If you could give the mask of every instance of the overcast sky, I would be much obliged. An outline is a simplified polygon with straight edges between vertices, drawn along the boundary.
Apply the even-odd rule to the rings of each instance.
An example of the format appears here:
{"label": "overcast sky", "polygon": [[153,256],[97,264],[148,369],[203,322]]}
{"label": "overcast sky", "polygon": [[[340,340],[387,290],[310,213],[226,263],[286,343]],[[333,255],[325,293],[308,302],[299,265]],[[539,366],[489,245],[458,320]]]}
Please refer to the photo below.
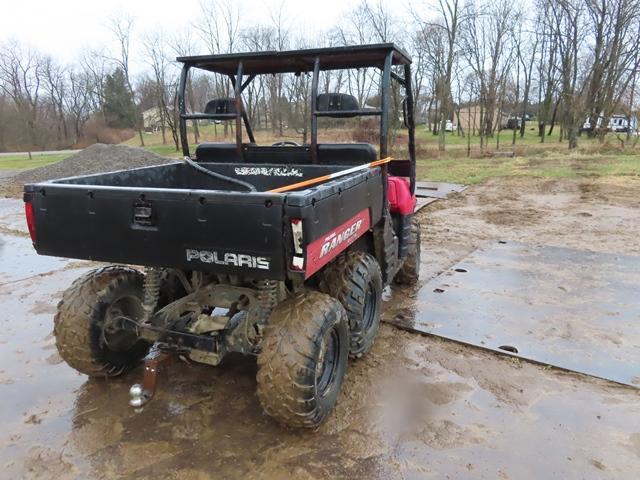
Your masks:
{"label": "overcast sky", "polygon": [[[73,62],[84,45],[94,47],[112,43],[110,33],[106,27],[108,19],[119,12],[124,12],[134,17],[136,34],[159,28],[171,31],[188,25],[200,15],[199,0],[107,0],[103,1],[83,0],[14,0],[4,7],[0,19],[0,42],[15,38],[64,62]],[[269,22],[272,12],[277,12],[282,4],[287,17],[299,28],[312,36],[333,26],[357,4],[360,0],[323,0],[310,2],[306,0],[237,0],[243,13],[242,26]],[[399,16],[408,3],[395,0],[386,0],[385,5]]]}

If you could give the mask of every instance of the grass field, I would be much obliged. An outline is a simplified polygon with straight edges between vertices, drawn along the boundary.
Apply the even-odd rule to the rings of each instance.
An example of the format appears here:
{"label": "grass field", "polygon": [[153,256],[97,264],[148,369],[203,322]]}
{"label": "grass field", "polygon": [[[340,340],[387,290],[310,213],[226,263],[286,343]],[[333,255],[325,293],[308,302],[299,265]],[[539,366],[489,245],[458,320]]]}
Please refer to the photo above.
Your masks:
{"label": "grass field", "polygon": [[30,169],[57,162],[69,156],[71,154],[32,154],[32,159],[29,159],[28,155],[22,155],[0,156],[0,170],[23,170]]}
{"label": "grass field", "polygon": [[[568,152],[565,143],[559,143],[556,136],[549,138],[541,145],[535,129],[528,128],[523,139],[517,137],[516,144],[512,145],[512,132],[504,131],[500,134],[499,149],[496,148],[497,138],[490,138],[484,152],[480,152],[477,137],[473,137],[471,157],[467,157],[467,138],[454,134],[446,134],[446,152],[439,152],[437,146],[438,138],[420,125],[416,130],[418,160],[417,171],[419,179],[470,184],[479,183],[490,177],[513,176],[530,176],[546,178],[575,178],[589,176],[626,175],[640,176],[640,148],[629,145],[624,149],[617,138],[612,136],[604,143],[581,136],[577,151]],[[0,170],[23,170],[56,162],[66,158],[68,154],[39,155],[34,154],[31,160],[25,155],[0,157]],[[178,158],[182,153],[176,150],[168,135],[168,143],[163,145],[161,134],[145,134],[145,149],[164,156]],[[221,126],[206,125],[200,127],[202,141],[235,141],[231,131],[225,139]],[[343,131],[320,131],[323,141],[349,142],[348,132]],[[259,131],[257,135],[259,144],[269,144],[282,139],[274,138],[271,132]],[[405,138],[398,139],[398,157],[406,156]],[[491,157],[495,150],[513,152],[513,157]],[[283,139],[301,142],[301,138],[292,132]],[[139,146],[138,136],[124,143],[131,146]],[[195,145],[191,145],[191,151],[195,151]]]}
{"label": "grass field", "polygon": [[[526,128],[524,137],[520,139],[519,132],[517,132],[516,139],[516,145],[530,145],[539,144],[540,140],[537,134],[537,128]],[[437,144],[438,142],[438,136],[433,134],[431,131],[426,129],[424,124],[416,127],[416,141]],[[462,146],[466,147],[467,143],[467,137],[454,133],[445,133],[445,143],[449,146]],[[499,142],[501,147],[506,147],[511,146],[513,135],[511,130],[502,130],[499,135]],[[492,138],[488,139],[489,146],[494,149],[496,145],[497,135]],[[477,146],[479,142],[479,137],[473,135],[471,141],[473,147]],[[545,140],[550,143],[558,143],[556,137],[547,137]]]}
{"label": "grass field", "polygon": [[623,175],[640,176],[640,154],[616,155],[590,154],[569,154],[553,155],[544,156],[503,158],[449,158],[419,159],[417,163],[417,175],[419,179],[468,184],[476,184],[493,177],[526,176],[545,178],[574,178],[594,176],[610,176]]}

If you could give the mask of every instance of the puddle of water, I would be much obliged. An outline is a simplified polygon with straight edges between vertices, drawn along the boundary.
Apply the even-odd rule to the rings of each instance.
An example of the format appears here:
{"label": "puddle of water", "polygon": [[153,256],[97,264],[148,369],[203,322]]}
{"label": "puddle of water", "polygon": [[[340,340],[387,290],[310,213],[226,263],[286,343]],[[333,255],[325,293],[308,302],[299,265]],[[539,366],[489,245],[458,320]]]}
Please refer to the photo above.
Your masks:
{"label": "puddle of water", "polygon": [[27,233],[27,228],[24,213],[24,204],[22,200],[10,198],[0,198],[0,229],[5,229]]}
{"label": "puddle of water", "polygon": [[30,239],[11,235],[0,234],[0,286],[10,283],[14,283],[23,279],[51,272],[65,267],[69,262],[69,260],[53,257],[38,256],[33,247]]}
{"label": "puddle of water", "polygon": [[[0,370],[0,422],[3,426],[0,438],[0,463],[11,465],[16,454],[40,442],[53,446],[60,444],[57,433],[61,424],[68,424],[69,400],[74,398],[74,391],[85,381],[85,377],[76,373],[61,362],[55,348],[52,332],[55,308],[62,292],[76,278],[89,269],[64,259],[38,256],[32,246],[29,238],[10,235],[0,235],[0,356],[3,360]],[[6,202],[1,202],[0,207],[6,206]]]}
{"label": "puddle of water", "polygon": [[36,276],[30,279],[0,286],[0,300],[2,307],[0,314],[0,358],[7,359],[1,367],[0,382],[0,422],[6,424],[16,411],[24,411],[41,404],[62,391],[71,391],[81,383],[83,378],[61,363],[57,355],[52,334],[53,324],[53,314],[62,292],[74,279],[89,269],[87,268],[76,268],[67,270],[59,270],[44,276]]}

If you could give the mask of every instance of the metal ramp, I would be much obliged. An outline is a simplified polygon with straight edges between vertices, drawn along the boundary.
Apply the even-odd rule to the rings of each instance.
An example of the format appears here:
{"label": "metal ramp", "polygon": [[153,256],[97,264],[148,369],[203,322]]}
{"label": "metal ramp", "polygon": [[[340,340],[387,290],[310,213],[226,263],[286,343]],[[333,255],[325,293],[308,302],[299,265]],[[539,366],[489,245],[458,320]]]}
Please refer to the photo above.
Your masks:
{"label": "metal ramp", "polygon": [[468,187],[465,185],[442,182],[420,181],[422,182],[416,182],[416,196],[417,198],[416,211],[418,211],[425,206],[438,200],[439,199],[446,199],[450,193],[458,193],[463,191]]}
{"label": "metal ramp", "polygon": [[412,307],[391,313],[390,322],[404,329],[437,336],[532,361],[613,381],[640,388],[640,257],[601,253],[549,246],[529,245],[513,242],[498,242],[474,252],[464,260],[421,287]]}

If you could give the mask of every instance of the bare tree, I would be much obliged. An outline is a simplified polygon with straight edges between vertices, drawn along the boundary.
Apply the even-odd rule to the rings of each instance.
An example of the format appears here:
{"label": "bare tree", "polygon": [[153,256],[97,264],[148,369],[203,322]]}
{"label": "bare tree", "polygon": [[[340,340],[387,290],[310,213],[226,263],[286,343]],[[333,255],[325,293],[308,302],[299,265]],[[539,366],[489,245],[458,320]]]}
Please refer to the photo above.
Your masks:
{"label": "bare tree", "polygon": [[39,108],[41,103],[42,83],[42,73],[44,69],[44,62],[42,56],[37,52],[31,49],[23,49],[17,42],[13,41],[0,46],[0,92],[12,100],[19,115],[27,127],[27,145],[29,150],[39,146],[41,140],[37,128],[37,123],[39,119]]}
{"label": "bare tree", "polygon": [[[441,111],[442,84],[442,79],[444,75],[445,55],[445,47],[440,27],[428,24],[423,26],[420,37],[420,48],[426,52],[425,57],[425,73],[428,77],[431,95],[427,108],[428,118],[433,120],[432,135],[437,135],[439,131],[441,116],[439,112]],[[435,115],[431,115],[432,106],[435,110]]]}
{"label": "bare tree", "polygon": [[539,42],[539,33],[537,30],[533,32],[523,32],[520,28],[520,37],[516,47],[516,53],[518,61],[521,66],[524,78],[523,87],[523,97],[521,113],[520,132],[519,131],[520,139],[524,137],[528,112],[531,89],[533,78],[533,70],[538,50]]}
{"label": "bare tree", "polygon": [[86,79],[89,90],[89,99],[92,109],[102,115],[104,115],[104,91],[105,79],[109,72],[109,61],[105,52],[100,50],[87,49],[82,52],[80,62],[80,66],[83,73],[82,74]]}
{"label": "bare tree", "polygon": [[[246,106],[249,118],[252,124],[258,127],[268,128],[269,120],[269,109],[266,101],[267,79],[263,76],[258,76],[248,87],[246,91]],[[241,33],[241,43],[244,49],[248,51],[257,51],[266,50],[272,48],[274,35],[272,26],[257,25],[244,29]]]}
{"label": "bare tree", "polygon": [[583,36],[582,21],[583,6],[580,0],[559,0],[550,2],[549,9],[554,21],[552,32],[557,41],[560,76],[560,96],[562,108],[562,124],[563,136],[568,139],[568,148],[572,149],[577,147],[577,140],[579,115],[578,96],[578,54]]}
{"label": "bare tree", "polygon": [[451,76],[453,72],[454,64],[456,57],[456,50],[458,42],[458,33],[460,29],[462,12],[459,0],[438,0],[440,19],[444,28],[444,33],[446,36],[446,50],[443,77],[440,83],[439,93],[440,103],[440,134],[438,138],[438,149],[444,152],[445,132],[447,121],[452,114],[451,87]]}
{"label": "bare tree", "polygon": [[153,73],[154,83],[154,95],[159,117],[163,144],[167,144],[166,132],[168,126],[177,152],[179,146],[178,125],[176,111],[174,107],[174,100],[176,92],[176,80],[171,81],[168,77],[177,78],[177,72],[171,68],[171,64],[166,50],[167,42],[163,33],[157,30],[146,35],[144,40],[145,54],[146,60]]}
{"label": "bare tree", "polygon": [[91,96],[91,81],[85,72],[67,69],[68,83],[68,87],[64,98],[65,110],[69,116],[76,143],[82,135],[82,128],[84,124],[89,118],[92,109]]}
{"label": "bare tree", "polygon": [[498,91],[504,80],[513,60],[513,54],[510,43],[511,39],[510,32],[514,22],[515,15],[512,2],[505,0],[499,0],[488,5],[479,7],[473,3],[469,4],[468,20],[461,36],[463,51],[469,65],[474,72],[478,79],[480,94],[480,121],[481,125],[479,129],[481,150],[484,146],[484,141],[486,137],[492,136],[499,121],[496,117],[499,99]]}
{"label": "bare tree", "polygon": [[[194,23],[194,25],[210,54],[232,53],[240,41],[240,23],[241,11],[237,2],[230,0],[201,0],[200,4],[201,14],[199,21]],[[228,78],[220,75],[215,75],[215,94],[217,98],[229,97],[231,93],[231,86]],[[229,127],[229,122],[224,122],[224,132],[226,137]]]}
{"label": "bare tree", "polygon": [[63,139],[68,141],[68,132],[65,118],[64,99],[67,93],[67,76],[65,68],[55,63],[51,57],[44,57],[43,63],[44,90],[48,96],[53,108],[55,116],[57,117],[57,140]]}
{"label": "bare tree", "polygon": [[[174,34],[170,40],[170,47],[173,55],[178,56],[186,56],[193,55],[196,50],[196,42],[191,33],[192,29],[184,29]],[[187,78],[186,93],[186,102],[189,108],[192,112],[196,112],[195,94],[193,84],[192,74]],[[194,142],[198,144],[200,140],[200,134],[198,121],[193,121]],[[172,98],[174,117],[173,122],[177,125],[179,121],[177,103],[177,98]],[[177,94],[177,83],[176,85],[176,96]],[[174,82],[178,81],[175,78]]]}
{"label": "bare tree", "polygon": [[540,138],[540,142],[544,144],[546,133],[546,125],[550,123],[553,127],[553,122],[551,118],[552,104],[558,81],[557,76],[557,39],[553,32],[553,20],[550,13],[549,4],[552,0],[539,0],[538,7],[539,14],[536,23],[536,36],[541,39],[541,44],[540,53],[537,65],[538,81],[538,134]]}
{"label": "bare tree", "polygon": [[428,121],[426,117],[426,113],[429,109],[429,105],[432,98],[430,91],[427,91],[427,85],[426,81],[428,74],[427,51],[422,45],[423,39],[423,31],[420,27],[414,35],[411,46],[412,54],[412,83],[414,90],[414,110],[419,118],[421,117]]}
{"label": "bare tree", "polygon": [[593,58],[586,80],[585,90],[587,102],[586,112],[591,120],[591,136],[595,135],[598,118],[602,116],[602,125],[606,126],[609,118],[619,106],[622,95],[632,80],[637,69],[637,52],[640,47],[639,23],[640,15],[640,3],[634,0],[594,0],[585,2],[587,14],[592,31],[593,45]]}
{"label": "bare tree", "polygon": [[135,101],[135,95],[130,70],[130,54],[131,38],[134,22],[132,17],[125,15],[118,15],[111,18],[109,25],[111,31],[117,40],[119,48],[119,53],[110,59],[123,71],[131,98],[136,108],[136,117],[135,124],[139,137],[141,146],[144,146],[144,139],[142,131],[143,125],[142,113],[138,105]]}
{"label": "bare tree", "polygon": [[397,37],[395,29],[396,25],[395,19],[391,12],[385,8],[385,4],[382,0],[378,0],[376,4],[372,4],[367,0],[362,0],[360,7],[365,16],[374,41],[385,43],[393,41]]}
{"label": "bare tree", "polygon": [[[272,116],[272,130],[282,137],[284,133],[284,109],[287,108],[283,95],[284,83],[287,76],[283,74],[276,74],[267,79],[268,89],[270,96],[270,101]],[[281,3],[278,9],[271,12],[271,22],[274,39],[273,37],[274,47],[279,51],[288,49],[290,29],[289,22],[285,15],[284,7],[284,3]]]}
{"label": "bare tree", "polygon": [[[232,0],[201,0],[199,20],[176,36],[155,31],[135,40],[132,18],[122,15],[112,18],[108,25],[119,48],[109,54],[102,50],[85,50],[76,64],[64,65],[12,41],[0,47],[0,149],[13,142],[26,149],[77,142],[87,130],[87,120],[105,118],[105,79],[117,68],[123,72],[127,88],[136,108],[135,126],[143,145],[141,109],[157,106],[163,141],[177,143],[178,121],[175,105],[178,71],[170,58],[208,52],[214,54],[242,51],[284,50],[293,45],[302,48],[337,45],[354,45],[393,41],[403,45],[411,54],[416,117],[426,121],[437,137],[440,151],[446,149],[446,121],[456,119],[459,135],[480,136],[480,149],[501,127],[503,115],[520,119],[519,136],[524,137],[527,116],[537,103],[538,130],[542,142],[559,126],[561,142],[567,139],[570,148],[575,148],[582,119],[590,117],[594,136],[596,127],[603,136],[610,116],[622,113],[630,118],[637,107],[637,79],[640,62],[640,3],[636,0],[535,0],[535,16],[524,16],[520,7],[511,0],[441,0],[424,2],[422,11],[408,20],[396,18],[383,0],[360,0],[337,25],[310,40],[287,14],[284,3],[275,7],[265,21],[246,26],[238,4]],[[269,129],[278,136],[293,130],[306,142],[310,74],[259,76],[242,93],[246,112],[255,129]],[[365,68],[347,72],[321,71],[319,88],[323,91],[346,91],[356,97],[361,107],[381,105],[379,69]],[[193,69],[186,85],[186,99],[189,110],[198,112],[212,98],[232,97],[233,76],[204,74]],[[393,82],[389,98],[392,115],[391,129],[399,128],[400,89]],[[144,53],[145,70],[136,76],[131,70],[135,53]],[[323,119],[322,127],[340,128],[344,120]],[[201,127],[196,121],[190,130],[199,143]],[[468,111],[466,119],[461,111],[463,103]],[[225,123],[225,133],[235,126]],[[219,127],[212,125],[217,137]],[[519,133],[513,132],[512,144]]]}

